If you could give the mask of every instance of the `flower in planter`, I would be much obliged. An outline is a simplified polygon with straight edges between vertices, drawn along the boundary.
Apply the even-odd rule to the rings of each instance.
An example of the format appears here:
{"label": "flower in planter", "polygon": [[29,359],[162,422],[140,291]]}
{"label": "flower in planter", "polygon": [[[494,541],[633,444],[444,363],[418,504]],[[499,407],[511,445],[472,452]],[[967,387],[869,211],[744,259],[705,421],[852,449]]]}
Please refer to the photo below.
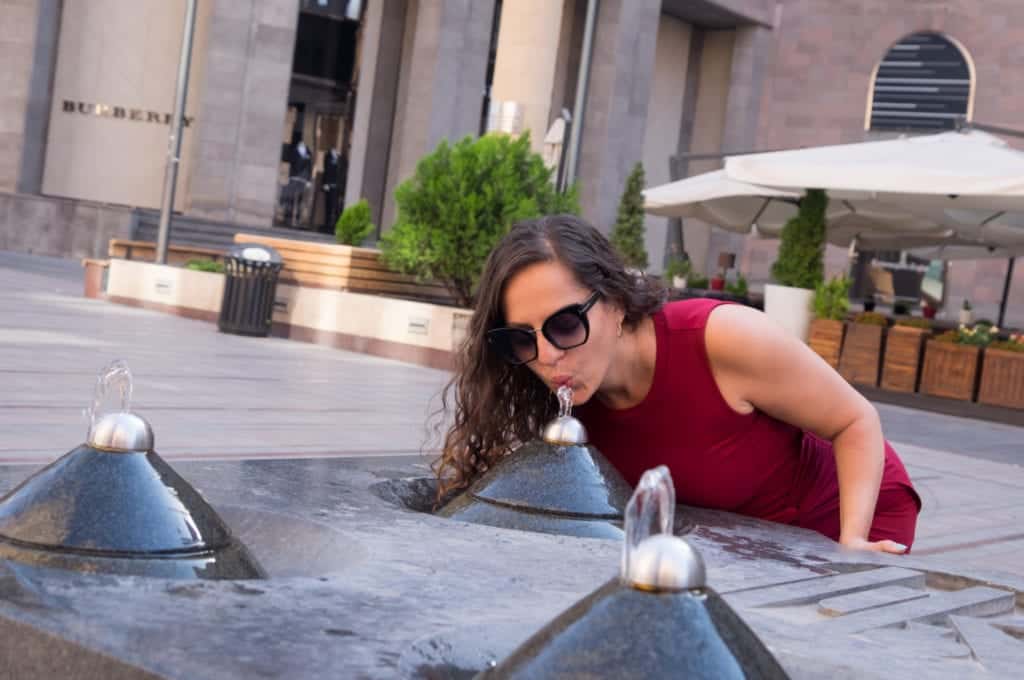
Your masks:
{"label": "flower in planter", "polygon": [[1024,334],[1010,334],[1007,340],[997,340],[990,343],[989,347],[993,349],[998,349],[1016,352],[1020,352],[1024,353]]}
{"label": "flower in planter", "polygon": [[983,347],[988,346],[995,338],[999,331],[999,327],[980,322],[972,326],[968,326],[965,324],[960,324],[956,331],[951,332],[955,335],[954,343]]}

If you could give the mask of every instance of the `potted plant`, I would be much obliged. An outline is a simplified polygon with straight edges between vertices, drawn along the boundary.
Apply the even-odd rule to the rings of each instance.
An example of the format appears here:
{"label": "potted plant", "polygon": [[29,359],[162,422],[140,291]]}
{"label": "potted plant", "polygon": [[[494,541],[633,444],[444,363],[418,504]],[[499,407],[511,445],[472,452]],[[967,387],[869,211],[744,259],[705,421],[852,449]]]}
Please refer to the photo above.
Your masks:
{"label": "potted plant", "polygon": [[336,221],[335,230],[336,241],[341,245],[361,246],[363,242],[373,231],[375,226],[372,221],[370,208],[367,199],[364,198],[351,205],[347,206]]}
{"label": "potted plant", "polygon": [[988,404],[1013,408],[1024,409],[1024,334],[1011,334],[1008,339],[994,341],[987,346],[983,353],[981,376],[978,394],[978,402]]}
{"label": "potted plant", "polygon": [[724,288],[726,292],[737,297],[743,298],[748,294],[749,288],[747,280],[742,274],[739,274],[734,282],[726,282]]}
{"label": "potted plant", "polygon": [[885,330],[888,325],[888,319],[882,314],[875,312],[861,312],[855,316],[852,322],[846,324],[846,332],[840,357],[839,373],[850,382],[874,387],[878,385],[881,359],[884,344]]}
{"label": "potted plant", "polygon": [[845,328],[844,321],[848,313],[850,280],[847,276],[834,277],[828,282],[821,282],[816,287],[813,304],[815,317],[811,323],[808,345],[834,369],[838,369]]}
{"label": "potted plant", "polygon": [[687,282],[690,289],[705,290],[708,288],[709,281],[707,277],[701,275],[696,273],[689,273]]}
{"label": "potted plant", "polygon": [[689,260],[678,256],[673,256],[669,260],[664,270],[663,277],[673,288],[685,289],[688,284],[688,276],[690,275],[691,265]]}
{"label": "potted plant", "polygon": [[926,318],[908,317],[897,319],[887,333],[880,386],[886,390],[908,393],[916,392],[919,377],[924,338],[931,332],[932,322]]}
{"label": "potted plant", "polygon": [[920,393],[968,401],[973,401],[977,382],[979,362],[982,348],[993,340],[993,327],[985,323],[979,323],[971,327],[964,325],[928,340],[925,347],[925,356],[921,372]]}
{"label": "potted plant", "polygon": [[965,325],[970,325],[973,320],[973,313],[971,305],[968,299],[965,298],[959,311],[959,323]]}
{"label": "potted plant", "polygon": [[723,291],[726,283],[726,279],[723,273],[720,270],[717,274],[710,279],[710,284],[711,290],[719,291]]}
{"label": "potted plant", "polygon": [[823,280],[823,256],[825,241],[825,213],[829,198],[823,190],[810,189],[801,200],[798,213],[783,226],[778,257],[772,268],[772,277],[778,283],[765,286],[765,313],[802,340],[807,340],[811,316],[811,307],[816,286]]}

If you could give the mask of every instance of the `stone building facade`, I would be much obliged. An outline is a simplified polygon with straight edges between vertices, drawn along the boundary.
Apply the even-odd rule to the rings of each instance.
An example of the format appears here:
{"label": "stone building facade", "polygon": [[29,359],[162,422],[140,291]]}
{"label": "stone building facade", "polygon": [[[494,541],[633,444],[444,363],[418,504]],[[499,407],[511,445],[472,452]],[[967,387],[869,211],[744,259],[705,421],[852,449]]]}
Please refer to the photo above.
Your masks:
{"label": "stone building facade", "polygon": [[[530,132],[535,149],[543,153],[551,125],[565,109],[578,129],[575,170],[585,217],[608,231],[629,170],[643,161],[649,187],[669,181],[672,155],[676,174],[690,175],[720,167],[718,154],[861,141],[876,135],[864,127],[874,71],[890,47],[914,33],[936,32],[958,43],[974,69],[972,100],[974,121],[1021,129],[1024,4],[1016,0],[246,0],[202,0],[198,15],[176,209],[188,216],[244,226],[282,224],[282,198],[294,176],[285,159],[288,147],[304,136],[313,151],[302,218],[292,216],[289,226],[326,227],[332,218],[319,189],[326,180],[325,149],[338,147],[347,165],[335,205],[367,198],[382,229],[394,222],[393,191],[438,142],[498,129]],[[134,208],[156,208],[167,152],[165,114],[171,111],[185,0],[0,0],[0,234],[0,248],[69,256],[101,255],[110,236],[128,236]],[[755,286],[766,281],[777,243],[731,234],[688,220],[683,226],[686,249],[699,269],[713,269],[720,252],[735,252],[739,268]],[[1006,261],[953,262],[948,271],[947,308],[954,310],[968,296],[980,315],[995,317]],[[328,74],[302,71],[309,36],[326,22],[336,31],[339,69]],[[660,270],[666,239],[667,220],[652,217],[647,220],[647,243],[653,270]],[[1024,326],[1024,270],[1013,281],[1008,319]],[[847,266],[845,252],[830,248],[827,268],[837,272]],[[592,1],[596,9],[590,34],[586,20]]]}

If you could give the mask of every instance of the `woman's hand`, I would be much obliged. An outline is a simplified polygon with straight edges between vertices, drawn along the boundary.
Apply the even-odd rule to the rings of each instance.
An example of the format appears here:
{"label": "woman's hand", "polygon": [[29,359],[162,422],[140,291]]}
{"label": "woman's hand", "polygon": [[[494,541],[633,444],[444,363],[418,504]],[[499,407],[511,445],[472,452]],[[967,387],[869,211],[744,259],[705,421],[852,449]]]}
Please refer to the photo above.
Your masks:
{"label": "woman's hand", "polygon": [[871,541],[862,538],[846,539],[840,538],[840,545],[844,548],[856,550],[862,550],[882,552],[896,554],[902,554],[906,552],[907,546],[891,540]]}

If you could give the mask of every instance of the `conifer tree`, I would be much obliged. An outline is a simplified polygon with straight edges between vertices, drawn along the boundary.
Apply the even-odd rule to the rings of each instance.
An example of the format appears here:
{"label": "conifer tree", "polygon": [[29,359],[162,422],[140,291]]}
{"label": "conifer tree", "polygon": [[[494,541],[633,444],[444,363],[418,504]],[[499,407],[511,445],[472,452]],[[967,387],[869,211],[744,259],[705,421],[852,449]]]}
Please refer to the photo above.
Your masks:
{"label": "conifer tree", "polygon": [[620,201],[617,218],[610,237],[611,242],[628,267],[643,271],[648,267],[648,258],[644,243],[644,218],[642,193],[645,181],[643,165],[638,161],[627,179],[625,190]]}
{"label": "conifer tree", "polygon": [[781,285],[814,290],[823,280],[823,260],[825,241],[825,216],[828,200],[826,192],[818,189],[809,189],[801,200],[798,213],[784,225],[781,235],[781,241],[777,259],[772,268],[772,277]]}

